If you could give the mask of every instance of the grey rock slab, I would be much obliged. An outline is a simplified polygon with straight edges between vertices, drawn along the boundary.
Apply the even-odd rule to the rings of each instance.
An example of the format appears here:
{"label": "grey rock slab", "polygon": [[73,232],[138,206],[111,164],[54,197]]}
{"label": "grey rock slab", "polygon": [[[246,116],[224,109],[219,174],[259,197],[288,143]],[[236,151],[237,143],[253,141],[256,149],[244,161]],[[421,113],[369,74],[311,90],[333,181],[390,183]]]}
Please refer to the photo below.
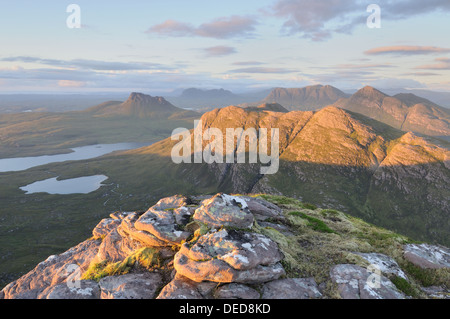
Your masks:
{"label": "grey rock slab", "polygon": [[184,196],[178,195],[174,195],[176,196],[173,196],[161,199],[153,206],[151,207],[155,210],[161,210],[161,211],[178,208],[182,206],[185,206],[190,204],[190,199]]}
{"label": "grey rock slab", "polygon": [[425,269],[429,269],[450,268],[450,249],[445,247],[426,244],[416,245],[418,244],[409,244],[404,246],[404,257],[409,261],[415,265]]}
{"label": "grey rock slab", "polygon": [[242,198],[238,196],[232,196],[220,193],[209,199],[203,201],[201,206],[195,210],[194,219],[215,228],[219,228],[223,226],[242,228],[248,228],[252,227],[255,218],[248,208],[247,202]]}
{"label": "grey rock slab", "polygon": [[210,294],[217,284],[209,282],[195,282],[177,273],[174,279],[163,288],[157,298],[158,299],[201,299],[210,298]]}
{"label": "grey rock slab", "polygon": [[255,197],[256,198],[250,197],[241,197],[247,202],[248,208],[257,220],[261,220],[263,221],[269,218],[276,219],[284,219],[281,208],[280,208],[274,204],[267,201],[261,198]]}
{"label": "grey rock slab", "polygon": [[248,286],[242,284],[232,283],[231,284],[227,284],[220,287],[216,290],[215,295],[215,299],[260,299],[260,293],[256,290]]}
{"label": "grey rock slab", "polygon": [[97,255],[101,241],[99,240],[87,240],[59,255],[53,255],[49,257],[44,261],[40,263],[31,271],[17,280],[6,286],[2,291],[5,299],[35,299],[46,289],[50,287],[66,281],[71,276],[75,274],[81,275],[87,269],[91,262]]}
{"label": "grey rock slab", "polygon": [[121,261],[137,250],[144,247],[142,243],[128,236],[121,236],[118,230],[114,230],[106,236],[103,240],[99,248],[98,254],[95,259],[95,262],[101,262],[106,260],[112,262],[116,262]]}
{"label": "grey rock slab", "polygon": [[167,210],[161,211],[151,208],[144,214],[135,222],[134,226],[137,230],[144,231],[150,233],[154,236],[163,241],[172,244],[179,244],[187,239],[191,234],[190,232],[182,230],[176,222],[175,218],[171,210]]}
{"label": "grey rock slab", "polygon": [[149,273],[135,273],[118,276],[114,276],[106,277],[100,280],[99,284],[101,291],[101,299],[154,299],[156,291],[162,284],[162,276],[157,273]]}
{"label": "grey rock slab", "polygon": [[94,228],[93,232],[93,236],[96,238],[102,238],[109,234],[111,231],[115,229],[120,225],[121,221],[117,219],[110,218],[106,218],[102,220],[101,220],[99,224]]}
{"label": "grey rock slab", "polygon": [[330,272],[332,281],[338,285],[338,291],[343,299],[403,299],[405,298],[404,294],[397,290],[394,284],[387,278],[368,271],[367,269],[355,265],[345,264],[333,266]]}
{"label": "grey rock slab", "polygon": [[72,286],[65,283],[57,285],[51,288],[48,292],[46,299],[100,299],[100,289],[98,283],[94,281],[88,280],[83,280],[76,283],[79,285],[74,285]]}
{"label": "grey rock slab", "polygon": [[118,230],[119,232],[123,232],[136,240],[140,241],[144,246],[149,247],[162,247],[171,246],[171,244],[158,238],[147,231],[139,230],[135,228],[135,222],[139,219],[139,215],[134,213],[128,216],[123,219],[121,225]]}
{"label": "grey rock slab", "polygon": [[246,283],[263,282],[276,279],[285,274],[283,267],[278,263],[283,257],[275,242],[263,235],[254,233],[224,229],[220,231],[211,233],[203,236],[193,245],[183,244],[179,252],[175,255],[174,266],[179,273],[197,282],[208,281],[227,283],[235,282]]}
{"label": "grey rock slab", "polygon": [[316,299],[322,297],[317,284],[313,278],[289,278],[287,279],[281,279],[269,282],[264,285],[263,290],[263,294],[262,299]]}
{"label": "grey rock slab", "polygon": [[392,274],[402,278],[408,280],[407,276],[400,267],[396,261],[392,258],[386,255],[377,253],[362,253],[356,252],[353,254],[359,255],[371,264],[379,268],[382,273],[387,274]]}

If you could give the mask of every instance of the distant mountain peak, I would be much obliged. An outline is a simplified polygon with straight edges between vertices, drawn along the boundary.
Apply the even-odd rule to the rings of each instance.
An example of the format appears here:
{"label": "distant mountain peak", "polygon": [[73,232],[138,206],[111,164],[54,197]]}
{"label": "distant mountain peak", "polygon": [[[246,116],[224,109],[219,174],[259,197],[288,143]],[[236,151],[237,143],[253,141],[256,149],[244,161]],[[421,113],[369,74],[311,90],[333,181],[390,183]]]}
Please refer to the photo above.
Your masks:
{"label": "distant mountain peak", "polygon": [[365,96],[369,97],[380,96],[387,97],[388,95],[371,86],[366,86],[356,92],[355,95],[358,96]]}
{"label": "distant mountain peak", "polygon": [[158,104],[162,104],[166,105],[170,104],[165,98],[157,96],[155,97],[141,93],[137,92],[132,92],[127,100],[124,104],[129,103],[145,104],[150,105],[155,103]]}

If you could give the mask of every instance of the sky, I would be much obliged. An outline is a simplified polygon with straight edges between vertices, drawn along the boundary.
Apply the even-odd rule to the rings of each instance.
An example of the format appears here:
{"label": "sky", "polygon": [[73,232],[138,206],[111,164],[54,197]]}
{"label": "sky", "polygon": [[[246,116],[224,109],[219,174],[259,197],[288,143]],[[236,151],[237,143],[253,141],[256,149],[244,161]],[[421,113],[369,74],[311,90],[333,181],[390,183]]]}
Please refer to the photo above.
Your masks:
{"label": "sky", "polygon": [[[277,87],[302,87],[315,84],[332,85],[343,90],[353,90],[369,85],[379,88],[417,88],[450,92],[450,0],[444,0],[325,0],[321,1],[301,0],[238,0],[217,1],[192,0],[138,1],[70,0],[10,1],[0,0],[0,93],[128,92],[161,93],[193,87],[206,89],[223,88],[237,93]],[[70,28],[75,11],[66,12],[71,3],[79,7],[80,28]],[[372,14],[377,12],[367,9],[370,4],[376,4],[380,10],[380,20],[373,20]],[[379,21],[379,28],[370,28],[371,24]]]}

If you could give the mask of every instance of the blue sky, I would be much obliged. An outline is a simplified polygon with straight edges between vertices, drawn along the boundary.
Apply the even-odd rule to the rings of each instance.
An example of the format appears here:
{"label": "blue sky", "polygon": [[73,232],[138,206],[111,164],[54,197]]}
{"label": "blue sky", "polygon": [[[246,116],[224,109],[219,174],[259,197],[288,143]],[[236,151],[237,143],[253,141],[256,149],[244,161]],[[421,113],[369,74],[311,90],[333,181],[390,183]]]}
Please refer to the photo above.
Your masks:
{"label": "blue sky", "polygon": [[[424,88],[440,91],[450,91],[450,0],[386,0],[382,1],[346,0],[280,0],[210,1],[196,0],[136,1],[60,1],[18,1],[0,1],[0,92],[63,92],[138,91],[149,93],[160,93],[189,87],[229,89],[236,92],[274,87],[300,87],[313,84],[330,84],[342,89],[356,89],[366,85],[372,85],[379,88]],[[69,29],[65,22],[70,14],[65,10],[71,2],[80,6],[82,29]],[[370,14],[365,10],[370,3],[377,3],[381,9],[381,29],[367,28],[366,21]]]}

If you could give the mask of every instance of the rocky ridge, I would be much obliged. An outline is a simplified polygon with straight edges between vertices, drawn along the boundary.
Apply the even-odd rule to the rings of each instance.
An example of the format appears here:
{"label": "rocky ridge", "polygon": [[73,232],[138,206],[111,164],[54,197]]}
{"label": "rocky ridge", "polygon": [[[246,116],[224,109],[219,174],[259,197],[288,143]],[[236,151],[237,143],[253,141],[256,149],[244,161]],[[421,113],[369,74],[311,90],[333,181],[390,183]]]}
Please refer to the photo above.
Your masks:
{"label": "rocky ridge", "polygon": [[402,236],[376,227],[337,211],[320,209],[287,197],[264,195],[243,196],[220,193],[214,196],[175,196],[162,199],[145,212],[117,212],[102,220],[93,231],[93,237],[59,255],[49,257],[30,272],[4,288],[0,293],[2,299],[231,299],[312,299],[321,298],[368,299],[449,298],[450,278],[450,250],[446,247],[414,243]]}

